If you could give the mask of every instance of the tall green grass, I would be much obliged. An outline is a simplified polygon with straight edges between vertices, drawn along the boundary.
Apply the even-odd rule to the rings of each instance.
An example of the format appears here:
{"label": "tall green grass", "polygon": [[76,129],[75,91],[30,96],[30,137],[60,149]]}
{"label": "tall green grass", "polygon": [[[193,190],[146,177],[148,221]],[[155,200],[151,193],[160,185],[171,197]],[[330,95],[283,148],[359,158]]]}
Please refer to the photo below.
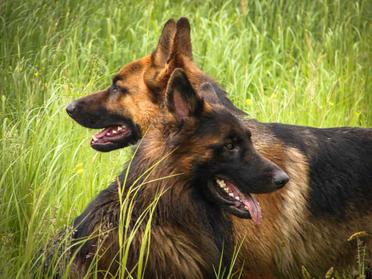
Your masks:
{"label": "tall green grass", "polygon": [[90,200],[113,179],[128,158],[128,149],[105,154],[96,153],[87,145],[92,132],[77,125],[64,112],[65,105],[73,99],[108,86],[112,75],[124,64],[148,53],[154,48],[163,23],[170,17],[188,16],[191,21],[194,56],[201,68],[222,84],[235,104],[261,121],[273,121],[322,127],[337,126],[372,126],[372,85],[371,81],[372,49],[371,1],[283,1],[254,0],[250,1],[116,1],[112,0],[94,1],[0,0],[0,255],[0,274],[2,278],[29,278],[34,253],[83,210]]}

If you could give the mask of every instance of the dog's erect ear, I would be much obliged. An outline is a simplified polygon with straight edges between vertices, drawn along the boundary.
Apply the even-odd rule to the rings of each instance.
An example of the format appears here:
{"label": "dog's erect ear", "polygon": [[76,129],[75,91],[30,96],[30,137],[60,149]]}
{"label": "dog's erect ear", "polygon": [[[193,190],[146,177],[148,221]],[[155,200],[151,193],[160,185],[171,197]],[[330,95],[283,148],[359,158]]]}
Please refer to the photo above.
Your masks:
{"label": "dog's erect ear", "polygon": [[189,117],[195,117],[199,116],[202,112],[204,107],[204,102],[202,98],[200,98],[193,88],[187,77],[185,73],[181,68],[176,68],[172,74],[168,82],[166,93],[167,107],[169,111],[173,114],[178,121],[181,121]]}
{"label": "dog's erect ear", "polygon": [[184,57],[187,57],[192,60],[192,53],[191,34],[191,29],[190,24],[187,18],[185,17],[181,17],[177,22],[177,29],[175,37],[175,49],[176,53],[178,56],[180,55]]}
{"label": "dog's erect ear", "polygon": [[163,66],[166,64],[170,57],[173,51],[174,38],[176,33],[176,23],[174,19],[169,19],[165,24],[164,26],[160,37],[158,43],[156,50],[152,53],[152,57],[153,63],[157,66]]}

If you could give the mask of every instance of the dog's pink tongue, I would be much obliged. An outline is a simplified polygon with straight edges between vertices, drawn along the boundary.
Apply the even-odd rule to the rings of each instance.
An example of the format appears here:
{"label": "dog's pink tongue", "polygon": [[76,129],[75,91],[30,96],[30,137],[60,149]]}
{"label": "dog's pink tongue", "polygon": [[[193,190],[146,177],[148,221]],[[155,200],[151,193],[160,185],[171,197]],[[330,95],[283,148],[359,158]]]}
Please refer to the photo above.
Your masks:
{"label": "dog's pink tongue", "polygon": [[261,223],[262,219],[262,215],[260,206],[256,200],[251,196],[250,195],[248,196],[244,196],[243,200],[242,198],[241,200],[244,205],[244,206],[249,212],[254,223],[258,225]]}
{"label": "dog's pink tongue", "polygon": [[108,127],[99,132],[95,134],[95,137],[98,139],[103,138],[106,134],[108,132],[114,129],[114,127]]}

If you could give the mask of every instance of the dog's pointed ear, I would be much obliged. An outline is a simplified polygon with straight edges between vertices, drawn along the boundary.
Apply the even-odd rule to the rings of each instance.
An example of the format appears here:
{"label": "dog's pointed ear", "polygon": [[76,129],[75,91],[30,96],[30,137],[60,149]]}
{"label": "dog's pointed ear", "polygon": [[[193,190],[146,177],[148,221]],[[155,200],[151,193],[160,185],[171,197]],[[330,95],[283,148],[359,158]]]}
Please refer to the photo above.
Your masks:
{"label": "dog's pointed ear", "polygon": [[173,52],[174,40],[176,32],[176,23],[174,19],[169,19],[165,24],[164,26],[160,37],[158,43],[156,50],[152,53],[152,59],[153,63],[157,66],[164,66],[170,58]]}
{"label": "dog's pointed ear", "polygon": [[191,29],[189,21],[186,17],[181,17],[177,22],[177,29],[175,37],[175,49],[177,56],[181,56],[186,57],[192,60],[192,54],[191,33]]}
{"label": "dog's pointed ear", "polygon": [[200,115],[203,111],[204,107],[204,102],[202,98],[200,98],[193,88],[185,73],[182,69],[178,68],[173,71],[173,72],[169,80],[166,92],[166,96],[167,106],[168,110],[175,116],[176,120],[180,122],[185,119],[189,117],[196,117]]}

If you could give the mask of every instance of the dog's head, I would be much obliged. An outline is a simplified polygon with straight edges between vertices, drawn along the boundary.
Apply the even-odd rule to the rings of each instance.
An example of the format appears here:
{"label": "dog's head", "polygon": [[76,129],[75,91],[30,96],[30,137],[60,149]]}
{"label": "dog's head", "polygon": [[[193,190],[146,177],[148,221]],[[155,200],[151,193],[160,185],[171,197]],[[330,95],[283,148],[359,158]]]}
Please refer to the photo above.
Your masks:
{"label": "dog's head", "polygon": [[216,94],[211,84],[205,83],[199,88],[202,92],[196,93],[182,69],[176,69],[170,78],[166,94],[166,102],[167,110],[173,115],[172,120],[167,122],[163,125],[164,129],[160,134],[170,134],[167,147],[176,147],[173,155],[176,159],[175,163],[184,174],[194,181],[193,185],[200,185],[202,191],[212,202],[216,203],[229,212],[240,217],[253,219],[255,223],[259,223],[261,219],[261,210],[259,205],[251,194],[256,193],[266,193],[274,191],[284,186],[288,180],[287,174],[275,164],[261,156],[255,149],[251,141],[251,134],[241,121],[223,107],[215,106],[213,108],[200,97],[204,93],[210,95]]}
{"label": "dog's head", "polygon": [[160,107],[163,102],[164,96],[164,91],[170,75],[175,68],[175,59],[171,58],[175,56],[174,43],[174,39],[177,27],[175,22],[172,18],[165,25],[162,31],[157,47],[153,53],[138,60],[125,65],[115,76],[110,87],[100,92],[92,94],[74,101],[67,106],[66,111],[75,121],[85,127],[103,130],[92,137],[91,146],[98,151],[109,151],[127,146],[136,142],[142,135],[142,131],[146,130],[154,118],[156,118],[160,111]]}

